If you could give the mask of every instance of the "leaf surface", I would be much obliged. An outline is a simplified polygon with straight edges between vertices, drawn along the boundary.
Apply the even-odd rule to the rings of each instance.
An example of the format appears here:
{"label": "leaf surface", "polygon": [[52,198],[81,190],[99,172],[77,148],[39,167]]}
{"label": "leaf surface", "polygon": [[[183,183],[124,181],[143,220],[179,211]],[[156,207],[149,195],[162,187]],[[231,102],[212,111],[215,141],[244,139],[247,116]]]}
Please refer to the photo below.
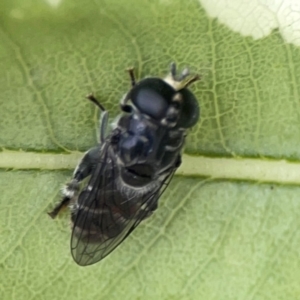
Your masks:
{"label": "leaf surface", "polygon": [[[59,1],[49,0],[43,2],[12,0],[3,0],[0,5],[0,146],[2,150],[0,154],[0,235],[1,239],[0,260],[0,299],[6,299],[264,299],[297,299],[300,292],[299,182],[293,185],[287,184],[283,174],[274,185],[253,170],[252,180],[245,180],[243,166],[231,178],[221,179],[216,169],[210,177],[197,162],[197,158],[210,158],[238,159],[243,162],[250,158],[256,160],[258,165],[267,160],[275,163],[284,158],[297,166],[299,162],[300,127],[299,122],[300,50],[296,45],[288,44],[277,29],[257,39],[234,30],[210,17],[198,1],[162,0],[137,2],[132,0]],[[170,61],[176,61],[180,68],[187,66],[202,76],[202,81],[192,86],[201,106],[201,120],[188,136],[185,152],[196,159],[194,176],[176,176],[162,198],[157,212],[143,224],[115,251],[99,264],[84,268],[79,267],[73,262],[69,252],[70,235],[68,213],[53,222],[45,214],[59,199],[59,189],[71,176],[72,170],[61,170],[59,163],[62,155],[73,157],[95,145],[98,131],[98,111],[83,97],[93,91],[109,111],[112,120],[119,112],[119,101],[130,85],[125,69],[130,66],[135,66],[138,79],[147,76],[165,76]],[[30,161],[22,162],[24,153],[29,153],[35,168],[30,170]],[[52,167],[48,160],[50,156],[55,162]],[[257,30],[264,25],[257,21]],[[262,173],[267,164],[261,164]],[[220,175],[223,167],[220,163]]]}

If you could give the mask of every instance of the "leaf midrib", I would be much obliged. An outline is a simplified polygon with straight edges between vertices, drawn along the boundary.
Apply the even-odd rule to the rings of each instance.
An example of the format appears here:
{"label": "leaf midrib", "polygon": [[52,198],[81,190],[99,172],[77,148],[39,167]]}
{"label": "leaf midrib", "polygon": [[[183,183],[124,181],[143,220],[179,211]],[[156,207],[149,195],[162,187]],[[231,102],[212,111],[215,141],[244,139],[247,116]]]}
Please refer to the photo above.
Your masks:
{"label": "leaf midrib", "polygon": [[[240,180],[262,182],[270,182],[288,184],[300,184],[300,163],[283,160],[273,160],[257,158],[227,158],[199,156],[194,156],[183,154],[183,163],[176,173],[177,175],[199,177],[207,177],[215,179]],[[74,169],[83,154],[82,152],[72,152],[69,154],[63,154],[43,153],[16,151],[5,150],[0,153],[0,169],[5,169],[26,170],[30,169],[45,170],[57,170]]]}

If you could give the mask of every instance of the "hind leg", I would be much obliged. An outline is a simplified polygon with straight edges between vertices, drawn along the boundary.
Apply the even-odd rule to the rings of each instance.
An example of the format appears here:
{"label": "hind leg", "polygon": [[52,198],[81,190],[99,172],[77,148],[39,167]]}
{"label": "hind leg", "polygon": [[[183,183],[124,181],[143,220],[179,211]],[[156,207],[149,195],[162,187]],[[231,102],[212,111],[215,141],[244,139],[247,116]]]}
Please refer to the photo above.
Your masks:
{"label": "hind leg", "polygon": [[79,193],[80,187],[80,182],[88,176],[91,175],[93,169],[97,161],[101,148],[100,143],[98,146],[91,149],[87,152],[85,154],[81,161],[80,161],[73,174],[73,178],[70,182],[66,184],[62,191],[63,197],[60,202],[56,205],[52,211],[48,212],[49,217],[54,218],[58,215],[62,209],[66,207],[77,198]]}
{"label": "hind leg", "polygon": [[52,211],[48,212],[49,217],[54,218],[58,215],[62,209],[66,207],[72,202],[74,203],[78,196],[80,188],[80,182],[85,178],[90,175],[96,163],[100,153],[101,146],[105,139],[105,132],[107,124],[108,118],[108,114],[104,107],[100,103],[91,93],[86,98],[95,104],[102,112],[102,116],[100,124],[100,144],[86,152],[84,156],[74,171],[72,180],[68,183],[67,183],[62,192],[63,196],[62,200],[56,205]]}

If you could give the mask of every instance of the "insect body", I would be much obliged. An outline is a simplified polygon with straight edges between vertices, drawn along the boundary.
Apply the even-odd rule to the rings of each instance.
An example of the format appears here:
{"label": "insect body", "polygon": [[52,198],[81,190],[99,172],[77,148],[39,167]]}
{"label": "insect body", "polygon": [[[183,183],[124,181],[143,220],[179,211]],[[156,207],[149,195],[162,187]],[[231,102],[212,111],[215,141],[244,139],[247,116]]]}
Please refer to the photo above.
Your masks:
{"label": "insect body", "polygon": [[[100,128],[100,143],[86,153],[74,171],[73,178],[66,186],[63,191],[63,200],[48,214],[54,219],[63,206],[70,205],[72,226],[71,251],[74,260],[80,265],[89,265],[95,263],[105,257],[121,243],[136,227],[143,220],[151,215],[157,208],[159,198],[170,181],[175,171],[181,165],[181,154],[187,129],[195,125],[199,118],[199,107],[195,96],[187,89],[188,85],[197,80],[199,76],[190,76],[187,68],[177,78],[175,64],[171,64],[171,73],[164,79],[156,78],[146,78],[136,83],[132,68],[129,70],[132,86],[130,90],[121,101],[121,109],[123,113],[119,118],[114,128],[109,135],[105,137],[105,132],[108,116],[107,112],[93,95],[86,97],[102,110],[102,120]],[[81,190],[80,182],[89,176],[88,184]]]}

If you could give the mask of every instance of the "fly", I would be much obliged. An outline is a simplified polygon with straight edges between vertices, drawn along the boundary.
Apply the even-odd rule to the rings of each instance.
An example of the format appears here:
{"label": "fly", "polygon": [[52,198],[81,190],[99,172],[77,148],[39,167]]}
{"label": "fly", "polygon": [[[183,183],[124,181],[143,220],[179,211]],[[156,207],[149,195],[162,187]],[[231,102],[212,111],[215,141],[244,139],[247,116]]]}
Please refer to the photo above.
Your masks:
{"label": "fly", "polygon": [[[86,97],[102,111],[102,119],[100,127],[100,141],[98,145],[86,152],[73,173],[73,179],[63,188],[63,198],[49,214],[52,218],[56,217],[63,207],[69,206],[71,211],[72,234],[71,239],[71,253],[76,263],[82,266],[94,264],[104,258],[111,252],[138,226],[140,222],[147,218],[157,209],[159,199],[171,180],[174,173],[181,163],[181,154],[188,129],[194,126],[199,119],[200,113],[198,101],[188,87],[193,82],[199,79],[199,75],[190,75],[188,69],[184,69],[180,75],[176,75],[176,65],[172,62],[170,73],[166,78],[149,77],[137,82],[132,68],[128,70],[131,81],[131,88],[121,101],[120,106],[122,113],[110,134],[105,135],[108,118],[108,112],[92,94]],[[86,186],[81,189],[80,184],[85,178],[89,178]]]}

